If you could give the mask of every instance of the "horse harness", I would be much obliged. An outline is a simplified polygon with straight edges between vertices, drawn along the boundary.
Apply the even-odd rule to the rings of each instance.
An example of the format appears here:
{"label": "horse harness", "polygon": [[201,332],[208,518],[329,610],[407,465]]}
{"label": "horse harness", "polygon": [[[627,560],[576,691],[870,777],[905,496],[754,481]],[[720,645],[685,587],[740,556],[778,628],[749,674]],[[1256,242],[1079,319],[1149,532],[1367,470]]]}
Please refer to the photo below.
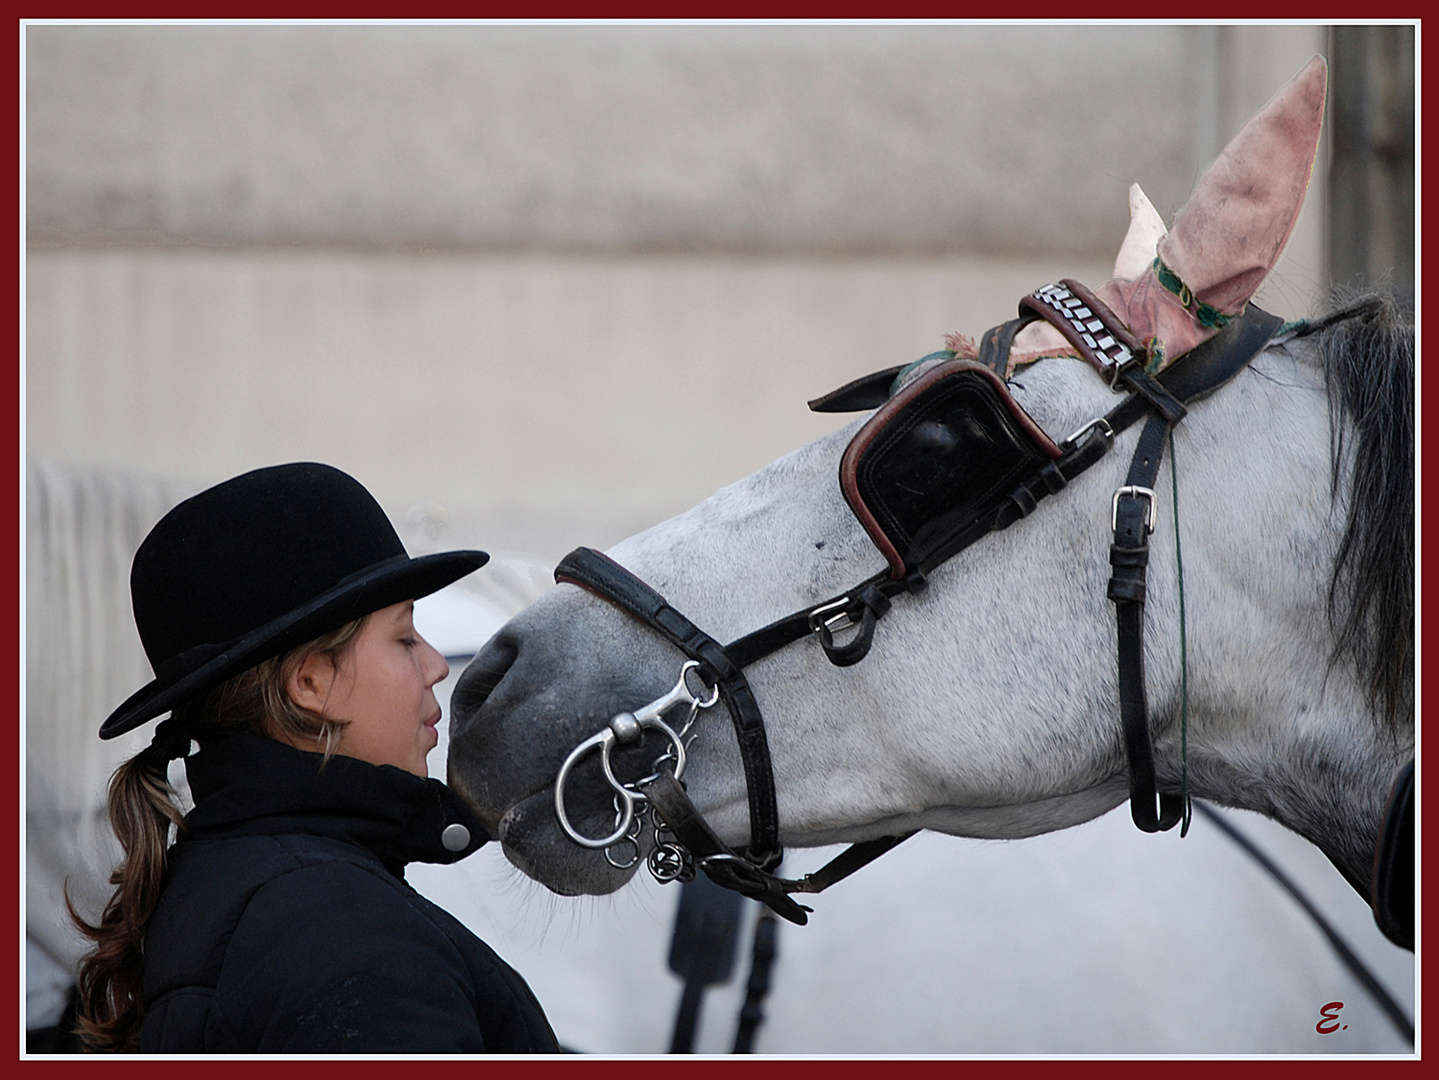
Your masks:
{"label": "horse harness", "polygon": [[[626,611],[688,655],[675,689],[633,713],[622,713],[571,753],[558,774],[554,797],[560,823],[572,840],[595,849],[630,841],[638,858],[638,812],[652,808],[656,835],[648,866],[659,880],[692,880],[697,867],[718,884],[762,902],[786,919],[803,925],[808,911],[789,894],[820,892],[914,834],[884,837],[854,844],[814,874],[788,880],[773,873],[782,859],[773,772],[761,713],[743,668],[811,634],[835,666],[858,664],[869,651],[877,623],[902,593],[919,593],[933,569],[990,532],[1006,529],[1103,457],[1119,434],[1141,419],[1145,421],[1125,482],[1112,496],[1109,598],[1116,605],[1119,690],[1132,818],[1144,832],[1168,830],[1186,814],[1185,798],[1156,790],[1145,686],[1143,639],[1148,536],[1156,524],[1154,487],[1167,434],[1186,415],[1186,405],[1229,381],[1274,338],[1282,320],[1253,306],[1157,375],[1147,370],[1151,356],[1111,311],[1079,283],[1066,279],[1021,299],[1018,317],[985,333],[976,360],[957,359],[949,350],[866,376],[809,403],[814,412],[877,410],[846,447],[839,469],[843,496],[889,566],[844,593],[803,609],[721,646],[635,575],[594,549],[579,547],[557,565],[554,580],[581,586]],[[1004,379],[1011,344],[1020,328],[1040,318],[1049,322],[1124,398],[1111,410],[1056,445],[1013,398]],[[751,833],[749,846],[735,850],[719,838],[690,800],[682,783],[687,732],[697,710],[713,704],[722,698],[734,724],[746,781]],[[616,799],[617,827],[607,838],[585,838],[566,815],[564,786],[577,759],[596,747]],[[609,760],[613,747],[637,743],[646,728],[660,731],[672,745],[649,776],[628,785],[617,780]],[[664,722],[664,714],[686,704],[690,713],[678,732]],[[691,675],[706,683],[705,693],[690,689]],[[841,645],[835,635],[854,628],[854,636]]]}

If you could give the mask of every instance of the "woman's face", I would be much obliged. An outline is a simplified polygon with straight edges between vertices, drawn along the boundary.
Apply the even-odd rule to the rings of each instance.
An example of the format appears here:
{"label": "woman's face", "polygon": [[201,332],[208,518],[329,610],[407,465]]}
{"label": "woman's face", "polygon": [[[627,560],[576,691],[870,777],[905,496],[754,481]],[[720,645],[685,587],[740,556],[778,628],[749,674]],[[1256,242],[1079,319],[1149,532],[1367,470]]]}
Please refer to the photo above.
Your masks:
{"label": "woman's face", "polygon": [[442,713],[432,688],[447,676],[449,668],[445,658],[416,633],[413,623],[413,601],[406,601],[372,613],[336,666],[320,653],[307,658],[290,682],[291,695],[298,703],[326,719],[346,722],[335,745],[335,752],[379,765],[394,765],[423,778],[428,775],[426,755],[438,742],[437,726]]}

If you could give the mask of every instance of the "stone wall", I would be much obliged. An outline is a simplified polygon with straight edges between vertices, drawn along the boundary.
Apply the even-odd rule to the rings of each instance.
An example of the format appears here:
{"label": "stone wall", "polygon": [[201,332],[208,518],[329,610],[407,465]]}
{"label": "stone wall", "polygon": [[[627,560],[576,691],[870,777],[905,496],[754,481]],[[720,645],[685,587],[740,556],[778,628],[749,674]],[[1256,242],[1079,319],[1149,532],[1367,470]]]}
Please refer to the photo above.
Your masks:
{"label": "stone wall", "polygon": [[[559,554],[580,540],[600,544],[684,507],[835,423],[806,413],[803,401],[861,373],[931,352],[951,329],[974,334],[1010,316],[1019,294],[1058,275],[1102,282],[1126,226],[1126,185],[1137,179],[1168,216],[1224,141],[1326,41],[1320,26],[189,26],[56,24],[25,27],[26,445],[49,457],[206,481],[279,459],[317,457],[354,471],[399,511],[477,531],[485,542]],[[1323,290],[1322,168],[1288,255],[1268,287],[1271,308],[1301,314]]]}

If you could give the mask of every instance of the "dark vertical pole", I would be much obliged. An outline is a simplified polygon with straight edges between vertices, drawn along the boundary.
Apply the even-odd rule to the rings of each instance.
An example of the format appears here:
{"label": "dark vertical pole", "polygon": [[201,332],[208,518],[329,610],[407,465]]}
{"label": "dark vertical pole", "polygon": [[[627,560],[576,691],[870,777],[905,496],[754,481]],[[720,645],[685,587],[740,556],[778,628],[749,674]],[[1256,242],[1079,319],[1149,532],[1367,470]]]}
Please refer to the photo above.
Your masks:
{"label": "dark vertical pole", "polygon": [[702,875],[682,886],[668,966],[685,981],[673,1032],[669,1053],[692,1053],[704,991],[707,986],[728,981],[732,970],[742,897],[738,893],[722,888]]}
{"label": "dark vertical pole", "polygon": [[756,1031],[764,1018],[762,1006],[769,989],[772,966],[777,952],[776,941],[778,922],[774,914],[764,908],[757,920],[754,937],[751,970],[747,986],[746,997],[740,1013],[733,1051],[737,1054],[751,1054]]}
{"label": "dark vertical pole", "polygon": [[1328,218],[1330,281],[1337,286],[1359,286],[1389,280],[1402,301],[1412,305],[1414,293],[1415,37],[1413,25],[1343,25],[1330,29],[1330,128],[1329,205]]}

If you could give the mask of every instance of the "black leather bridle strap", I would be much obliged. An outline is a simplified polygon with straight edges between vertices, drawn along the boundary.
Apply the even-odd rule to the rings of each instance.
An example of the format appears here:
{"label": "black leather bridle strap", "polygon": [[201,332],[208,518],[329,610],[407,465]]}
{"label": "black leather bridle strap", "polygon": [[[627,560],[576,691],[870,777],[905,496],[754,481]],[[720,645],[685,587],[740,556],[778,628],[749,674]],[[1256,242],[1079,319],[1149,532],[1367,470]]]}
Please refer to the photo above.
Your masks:
{"label": "black leather bridle strap", "polygon": [[819,870],[792,881],[786,879],[785,886],[788,892],[812,894],[820,892],[843,879],[916,834],[912,831],[895,836],[887,836],[854,843],[827,863]]}
{"label": "black leather bridle strap", "polygon": [[1156,784],[1147,705],[1144,660],[1144,614],[1148,541],[1156,511],[1153,489],[1170,425],[1162,415],[1151,416],[1141,435],[1125,485],[1116,493],[1114,505],[1114,534],[1109,558],[1113,569],[1107,592],[1116,607],[1120,709],[1128,763],[1131,812],[1135,824],[1145,832],[1169,830],[1183,815],[1184,803],[1181,797],[1159,794],[1156,811]]}
{"label": "black leather bridle strap", "polygon": [[792,900],[790,893],[815,894],[846,878],[915,834],[911,832],[859,842],[850,846],[818,870],[799,879],[781,878],[755,865],[724,843],[698,812],[683,787],[668,767],[662,767],[654,777],[640,784],[640,790],[653,805],[671,833],[695,859],[701,870],[717,884],[764,903],[781,916],[803,926],[811,909]]}
{"label": "black leather bridle strap", "polygon": [[760,710],[741,668],[718,643],[667,602],[665,598],[619,564],[593,549],[581,547],[567,555],[554,570],[555,579],[585,587],[630,613],[646,625],[656,630],[701,665],[700,674],[709,684],[717,686],[732,718],[746,777],[752,836],[749,858],[764,866],[779,860],[777,799],[771,761]]}
{"label": "black leather bridle strap", "polygon": [[694,806],[683,787],[668,767],[662,767],[654,777],[640,784],[639,789],[652,804],[667,828],[690,854],[706,875],[717,884],[764,903],[782,917],[801,925],[806,923],[808,909],[789,898],[784,882],[739,853],[733,851],[711,828]]}
{"label": "black leather bridle strap", "polygon": [[[811,634],[816,635],[828,657],[836,666],[851,666],[867,653],[877,619],[889,610],[891,597],[910,589],[923,588],[922,581],[895,580],[887,570],[868,578],[853,589],[815,605],[790,614],[739,638],[724,647],[736,666],[743,667]],[[842,613],[861,628],[853,640],[843,646],[835,644],[832,630],[825,622],[824,612]]]}
{"label": "black leather bridle strap", "polygon": [[[1107,592],[1116,609],[1118,669],[1121,720],[1128,759],[1131,814],[1136,826],[1147,832],[1166,831],[1184,818],[1184,797],[1157,793],[1144,669],[1144,612],[1149,536],[1157,510],[1152,493],[1175,412],[1172,408],[1156,408],[1153,393],[1131,395],[1105,418],[1115,434],[1148,414],[1123,488],[1116,493],[1110,561],[1113,569]],[[1165,394],[1184,404],[1213,391],[1244,368],[1271,338],[1282,320],[1251,305],[1243,318],[1233,321],[1214,337],[1197,347],[1154,380]]]}
{"label": "black leather bridle strap", "polygon": [[981,338],[977,353],[977,361],[989,368],[1003,379],[1007,374],[1011,347],[1016,334],[1027,324],[1039,318],[1038,314],[1030,311],[1023,311],[1020,317],[1001,324],[988,330]]}

